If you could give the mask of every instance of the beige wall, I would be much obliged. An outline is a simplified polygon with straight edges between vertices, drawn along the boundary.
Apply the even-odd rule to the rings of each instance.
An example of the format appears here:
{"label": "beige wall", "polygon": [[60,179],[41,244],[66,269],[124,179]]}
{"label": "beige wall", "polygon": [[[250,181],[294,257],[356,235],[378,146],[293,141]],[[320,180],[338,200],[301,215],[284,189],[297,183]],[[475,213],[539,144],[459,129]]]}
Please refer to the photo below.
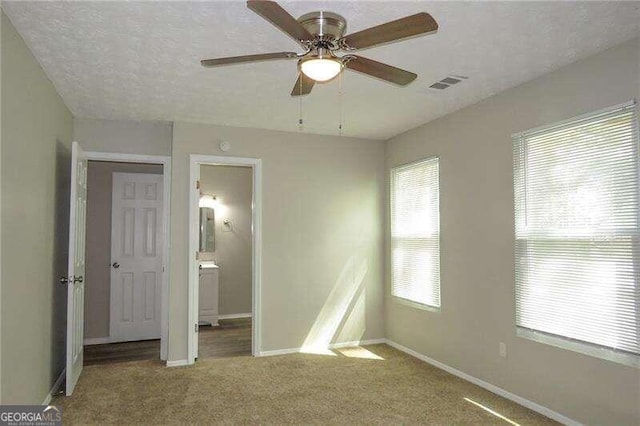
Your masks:
{"label": "beige wall", "polygon": [[74,117],[73,139],[78,141],[85,151],[109,152],[133,154],[160,155],[171,156],[172,126],[171,122],[110,120],[91,119]]}
{"label": "beige wall", "polygon": [[[201,260],[214,260],[219,267],[219,313],[223,315],[228,314],[252,313],[252,244],[251,240],[252,196],[252,169],[248,167],[218,166],[202,165],[200,173],[201,193],[216,196],[219,204],[215,211],[215,251],[211,253],[200,253]],[[229,220],[230,226],[223,225],[225,220]]]}
{"label": "beige wall", "polygon": [[59,276],[66,275],[66,257],[68,234],[70,147],[72,135],[72,116],[53,86],[7,17],[1,13],[1,83],[2,89],[1,206],[2,245],[1,274],[1,374],[2,404],[41,404],[64,367],[65,342],[66,288],[58,283]]}
{"label": "beige wall", "polygon": [[[337,329],[330,332],[334,340],[370,339],[383,337],[382,314],[382,200],[384,161],[383,144],[377,141],[175,122],[173,135],[171,229],[172,235],[169,349],[169,360],[185,359],[187,355],[187,278],[188,238],[187,225],[189,153],[262,158],[263,164],[263,224],[262,311],[260,320],[262,325],[262,350],[270,350],[300,347],[308,336],[311,341],[324,326]],[[231,152],[223,153],[216,148],[220,140],[228,140],[232,146]],[[347,300],[347,307],[332,301]]]}
{"label": "beige wall", "polygon": [[163,174],[163,165],[147,164],[89,161],[88,172],[86,254],[85,321],[84,334],[85,338],[109,337],[110,305],[111,243],[112,174],[116,172],[127,173],[138,173]]}
{"label": "beige wall", "polygon": [[[390,297],[387,278],[385,325],[388,338],[435,359],[579,421],[591,424],[638,424],[640,420],[640,373],[637,369],[520,338],[515,336],[514,275],[514,214],[511,134],[624,102],[640,95],[639,44],[637,39],[505,92],[392,139],[387,144],[387,174],[390,167],[433,155],[440,155],[441,208],[441,274],[442,310],[438,314],[402,305]],[[507,342],[508,358],[503,359],[498,356],[499,342]]]}

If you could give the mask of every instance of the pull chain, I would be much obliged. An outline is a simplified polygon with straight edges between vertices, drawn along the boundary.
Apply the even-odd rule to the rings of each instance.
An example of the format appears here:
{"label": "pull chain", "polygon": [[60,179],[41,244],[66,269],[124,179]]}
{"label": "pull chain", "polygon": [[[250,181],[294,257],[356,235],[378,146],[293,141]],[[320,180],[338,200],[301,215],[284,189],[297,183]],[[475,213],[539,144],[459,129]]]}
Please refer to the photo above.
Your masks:
{"label": "pull chain", "polygon": [[343,77],[344,72],[340,72],[339,76],[338,77],[338,83],[339,105],[339,135],[342,136],[343,132],[343,91],[342,87]]}
{"label": "pull chain", "polygon": [[299,79],[299,92],[298,96],[299,100],[299,116],[298,125],[299,131],[303,131],[304,127],[303,126],[303,102],[302,97],[303,99],[302,92],[302,74],[300,74]]}

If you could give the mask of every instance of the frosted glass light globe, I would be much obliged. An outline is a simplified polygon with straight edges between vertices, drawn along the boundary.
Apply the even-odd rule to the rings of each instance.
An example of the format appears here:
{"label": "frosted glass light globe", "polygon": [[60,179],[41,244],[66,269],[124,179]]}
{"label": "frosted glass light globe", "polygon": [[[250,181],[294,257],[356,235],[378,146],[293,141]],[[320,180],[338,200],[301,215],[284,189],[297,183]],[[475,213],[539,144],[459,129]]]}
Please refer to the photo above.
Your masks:
{"label": "frosted glass light globe", "polygon": [[322,82],[330,80],[340,73],[343,64],[339,61],[334,59],[328,59],[318,58],[316,59],[310,59],[303,62],[300,65],[302,72],[308,77],[318,82]]}

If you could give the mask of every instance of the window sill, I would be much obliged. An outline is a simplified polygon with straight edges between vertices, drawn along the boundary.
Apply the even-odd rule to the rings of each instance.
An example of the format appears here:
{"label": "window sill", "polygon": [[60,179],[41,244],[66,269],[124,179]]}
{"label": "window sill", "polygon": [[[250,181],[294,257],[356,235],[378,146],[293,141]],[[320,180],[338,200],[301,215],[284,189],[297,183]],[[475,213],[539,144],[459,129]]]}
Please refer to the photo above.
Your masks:
{"label": "window sill", "polygon": [[618,351],[581,342],[545,334],[545,333],[517,327],[517,336],[523,338],[567,350],[625,365],[633,367],[640,367],[640,356]]}
{"label": "window sill", "polygon": [[441,310],[441,308],[419,303],[406,299],[396,296],[392,296],[392,300],[399,304],[408,306],[414,308],[432,312],[439,313]]}

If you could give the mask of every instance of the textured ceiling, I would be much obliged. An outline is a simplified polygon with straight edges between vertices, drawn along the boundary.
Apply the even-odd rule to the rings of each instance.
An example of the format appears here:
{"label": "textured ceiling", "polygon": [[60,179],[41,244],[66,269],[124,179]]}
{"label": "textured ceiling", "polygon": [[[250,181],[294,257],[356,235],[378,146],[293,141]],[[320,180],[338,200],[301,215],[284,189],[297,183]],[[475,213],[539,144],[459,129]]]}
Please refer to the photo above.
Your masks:
{"label": "textured ceiling", "polygon": [[[295,61],[275,61],[208,69],[200,67],[199,59],[245,54],[297,50],[297,44],[239,2],[57,2],[3,1],[2,7],[35,54],[73,114],[80,117],[139,120],[183,120],[235,126],[298,131],[299,100],[289,97],[297,72]],[[313,10],[330,10],[348,18],[348,33],[421,11],[429,12],[441,25],[437,34],[361,51],[362,55],[419,73],[418,80],[403,88],[347,71],[344,76],[341,108],[337,81],[316,85],[311,95],[302,98],[305,133],[337,134],[341,109],[345,135],[381,139],[385,139],[636,36],[640,33],[640,3],[636,2],[332,2],[281,2],[294,17]],[[430,84],[451,74],[464,75],[470,78],[444,91],[429,89]]]}

